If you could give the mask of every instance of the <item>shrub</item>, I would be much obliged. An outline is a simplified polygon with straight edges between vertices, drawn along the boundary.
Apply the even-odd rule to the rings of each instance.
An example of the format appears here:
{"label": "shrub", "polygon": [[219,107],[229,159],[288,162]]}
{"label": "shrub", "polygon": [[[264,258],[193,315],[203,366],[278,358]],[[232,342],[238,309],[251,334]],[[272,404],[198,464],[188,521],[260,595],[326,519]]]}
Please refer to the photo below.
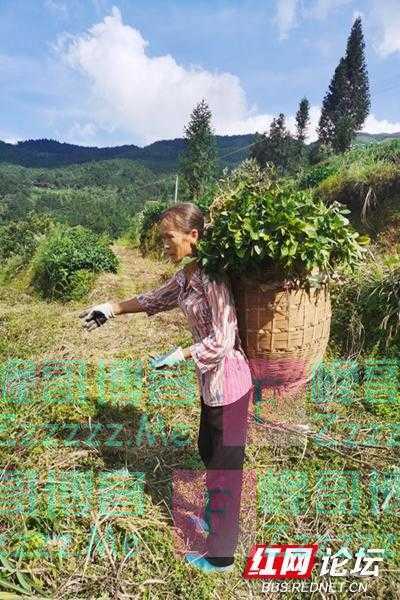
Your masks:
{"label": "shrub", "polygon": [[104,271],[117,272],[118,260],[110,248],[110,239],[106,234],[100,235],[94,233],[81,226],[69,227],[59,224],[40,245],[31,265],[33,286],[40,292],[43,297],[65,300],[75,299],[87,291],[91,280],[89,274]]}
{"label": "shrub", "polygon": [[11,256],[3,262],[0,271],[0,285],[5,285],[11,282],[18,274],[24,270],[25,266],[24,261],[20,255],[16,254]]}
{"label": "shrub", "polygon": [[11,221],[4,225],[0,226],[0,260],[3,262],[15,255],[20,255],[22,263],[28,262],[38,244],[54,225],[54,223],[50,216],[45,214],[39,215],[32,212],[28,214],[25,220],[17,221]]}
{"label": "shrub", "polygon": [[[340,287],[335,287],[332,297],[333,315],[330,342],[341,356],[353,357],[363,354],[370,356],[398,356],[400,345],[400,255],[392,255],[380,256],[371,254],[370,259],[357,269],[351,278],[347,278]],[[343,335],[344,330],[347,334]]]}
{"label": "shrub", "polygon": [[139,248],[140,244],[140,234],[142,227],[143,215],[143,211],[132,216],[129,221],[126,231],[123,237],[129,244],[133,248]]}
{"label": "shrub", "polygon": [[[215,184],[209,184],[203,194],[198,197],[194,202],[200,209],[206,216],[210,207],[214,200],[216,188]],[[189,197],[187,201],[192,202],[193,200]]]}
{"label": "shrub", "polygon": [[149,201],[145,206],[142,212],[140,234],[139,233],[140,244],[140,248],[142,256],[151,255],[157,258],[162,258],[162,240],[159,231],[157,222],[160,215],[169,205],[163,201]]}
{"label": "shrub", "polygon": [[400,165],[381,162],[373,165],[354,165],[347,170],[330,176],[319,184],[315,191],[316,195],[328,204],[337,201],[347,206],[350,210],[350,219],[359,232],[366,233],[374,237],[388,225],[392,219],[391,214],[399,210],[398,199],[400,195]]}
{"label": "shrub", "polygon": [[336,201],[344,203],[350,208],[357,209],[361,209],[367,195],[370,189],[377,201],[381,201],[386,198],[400,192],[400,167],[392,163],[378,162],[372,165],[368,164],[366,165],[354,164],[345,171],[337,172],[329,176],[319,184],[316,190],[317,195],[328,203]]}
{"label": "shrub", "polygon": [[207,229],[205,236],[198,244],[199,257],[206,271],[216,273],[226,270],[233,274],[249,274],[263,277],[267,274],[274,277],[293,279],[306,283],[313,280],[312,272],[317,269],[325,280],[336,276],[335,269],[352,270],[364,254],[362,244],[368,241],[353,230],[345,216],[349,211],[337,202],[328,207],[308,190],[298,190],[292,181],[278,180],[263,173],[253,164],[247,163],[239,172],[233,173],[222,183],[219,194],[210,208],[211,227]]}
{"label": "shrub", "polygon": [[73,273],[72,273],[70,281],[70,294],[69,296],[71,300],[79,300],[86,296],[91,289],[93,285],[96,275],[95,273],[90,271],[87,269],[81,269]]}
{"label": "shrub", "polygon": [[328,161],[324,161],[324,162],[317,165],[304,171],[301,175],[298,180],[298,185],[300,189],[312,188],[316,186],[324,180],[329,176],[338,172],[338,167]]}
{"label": "shrub", "polygon": [[143,244],[153,224],[157,222],[160,215],[168,206],[167,202],[161,201],[150,201],[146,203],[146,204],[142,212],[141,222],[140,237],[140,243]]}

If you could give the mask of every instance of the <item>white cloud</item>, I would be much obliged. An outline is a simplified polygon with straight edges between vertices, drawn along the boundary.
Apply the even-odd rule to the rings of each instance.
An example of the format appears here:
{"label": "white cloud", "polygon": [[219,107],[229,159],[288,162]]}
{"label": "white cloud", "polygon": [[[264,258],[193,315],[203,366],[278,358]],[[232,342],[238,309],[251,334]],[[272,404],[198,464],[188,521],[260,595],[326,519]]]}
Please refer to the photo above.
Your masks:
{"label": "white cloud", "polygon": [[[213,114],[213,128],[218,135],[228,135],[260,132],[267,131],[274,115],[260,112],[256,105],[250,107],[244,90],[238,77],[229,73],[210,72],[200,67],[182,67],[169,55],[151,57],[147,50],[149,44],[136,29],[123,23],[119,10],[114,7],[111,14],[100,23],[93,26],[86,35],[74,37],[69,35],[60,39],[57,48],[69,66],[80,71],[90,84],[90,99],[86,115],[75,120],[66,137],[75,142],[87,143],[98,134],[105,131],[118,134],[122,132],[131,136],[135,143],[147,144],[160,139],[170,139],[183,136],[184,128],[194,107],[202,98],[206,99]],[[310,110],[311,122],[308,141],[315,141],[320,111],[319,106],[312,106]],[[295,115],[287,115],[287,127],[295,133]]]}
{"label": "white cloud", "polygon": [[313,3],[309,0],[277,0],[275,16],[273,20],[277,26],[279,31],[280,40],[287,39],[289,32],[303,20],[311,19],[318,20],[325,20],[331,12],[342,6],[352,3],[355,0],[314,0]]}
{"label": "white cloud", "polygon": [[[400,122],[391,122],[384,119],[380,120],[371,113],[367,118],[361,131],[373,134],[376,133],[400,133]],[[309,114],[310,118],[306,142],[309,143],[316,141],[318,139],[317,130],[321,112],[321,107],[316,105],[311,105]],[[270,127],[264,127],[264,123],[255,118],[253,122],[250,120],[242,124],[244,128],[240,131],[235,131],[235,133],[251,133],[257,131],[264,131]],[[289,115],[286,119],[286,126],[292,134],[296,134],[296,124],[295,115]]]}
{"label": "white cloud", "polygon": [[363,127],[362,131],[369,133],[400,133],[400,122],[390,122],[384,119],[382,120],[377,119],[372,113],[367,118]]}
{"label": "white cloud", "polygon": [[383,1],[373,0],[373,6],[372,17],[374,21],[377,32],[373,45],[376,52],[383,58],[400,51],[400,9],[398,0],[387,0]]}
{"label": "white cloud", "polygon": [[[178,64],[172,56],[150,56],[147,50],[149,44],[136,29],[123,23],[119,10],[114,7],[111,14],[90,29],[85,36],[65,36],[59,41],[58,51],[69,66],[80,71],[90,85],[90,98],[87,110],[91,123],[99,129],[120,130],[130,133],[136,142],[146,144],[162,138],[181,137],[193,107],[204,97],[208,102],[213,114],[213,125],[218,133],[228,133],[264,123],[268,124],[271,119],[271,115],[258,115],[256,107],[249,108],[245,93],[237,76],[223,72],[211,72],[196,66],[184,67]],[[75,123],[76,128],[85,126],[86,120],[84,124]]]}
{"label": "white cloud", "polygon": [[17,144],[17,143],[20,138],[13,136],[4,135],[0,134],[0,140],[1,140],[9,144],[13,144],[13,145]]}
{"label": "white cloud", "polygon": [[[244,90],[238,77],[229,73],[208,71],[200,67],[179,65],[171,55],[151,56],[148,50],[149,44],[137,29],[123,23],[119,10],[114,7],[110,15],[106,16],[103,21],[90,28],[87,34],[78,36],[67,35],[59,40],[58,50],[66,64],[75,71],[80,72],[89,91],[88,98],[83,94],[80,98],[79,107],[70,108],[70,120],[61,137],[71,142],[89,145],[96,143],[106,134],[131,139],[133,143],[144,145],[160,139],[170,139],[183,136],[184,127],[194,106],[203,98],[207,99],[213,114],[213,128],[218,135],[230,135],[267,131],[274,115],[260,112],[256,105],[250,106]],[[363,130],[370,133],[400,131],[400,124],[380,121],[371,114]],[[307,142],[316,141],[321,107],[313,104],[310,108],[310,123]],[[287,115],[286,123],[290,131],[295,134],[295,115]],[[57,112],[48,118],[61,124],[61,115]]]}
{"label": "white cloud", "polygon": [[296,15],[298,7],[299,0],[278,0],[277,5],[277,9],[276,14],[274,18],[274,22],[278,27],[280,35],[281,40],[288,38],[288,32],[295,27],[296,23]]}

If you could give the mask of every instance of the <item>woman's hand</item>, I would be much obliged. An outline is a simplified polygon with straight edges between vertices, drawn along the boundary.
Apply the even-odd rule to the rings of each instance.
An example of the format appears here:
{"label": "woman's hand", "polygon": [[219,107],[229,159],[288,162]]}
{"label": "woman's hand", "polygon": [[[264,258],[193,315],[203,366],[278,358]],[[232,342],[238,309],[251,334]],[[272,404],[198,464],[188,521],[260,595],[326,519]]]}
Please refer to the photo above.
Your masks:
{"label": "woman's hand", "polygon": [[89,331],[91,331],[104,324],[108,319],[116,317],[115,316],[112,303],[109,302],[107,303],[95,305],[90,308],[83,311],[79,316],[79,318],[84,318],[85,322],[81,325]]}

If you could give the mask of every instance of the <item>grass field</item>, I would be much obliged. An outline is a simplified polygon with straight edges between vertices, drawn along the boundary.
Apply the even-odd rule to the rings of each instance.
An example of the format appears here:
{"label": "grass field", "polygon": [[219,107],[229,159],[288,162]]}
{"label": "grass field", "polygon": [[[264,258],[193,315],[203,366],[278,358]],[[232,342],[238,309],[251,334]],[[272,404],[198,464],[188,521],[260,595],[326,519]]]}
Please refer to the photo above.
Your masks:
{"label": "grass field", "polygon": [[[39,301],[27,291],[23,278],[0,290],[0,354],[3,389],[0,423],[1,494],[0,535],[0,598],[112,598],[181,599],[298,598],[297,592],[277,595],[263,593],[261,582],[242,579],[246,556],[253,543],[318,543],[322,552],[328,545],[335,551],[346,545],[353,553],[360,547],[386,549],[378,578],[367,578],[367,591],[349,594],[346,590],[329,595],[316,592],[312,598],[400,598],[400,504],[399,449],[400,445],[398,367],[377,367],[386,378],[386,388],[373,399],[374,383],[366,378],[352,381],[338,376],[339,367],[333,367],[323,396],[315,387],[307,390],[304,400],[313,434],[282,443],[284,433],[276,426],[278,408],[271,403],[262,411],[274,423],[268,429],[252,424],[246,453],[243,516],[244,526],[233,574],[204,575],[185,565],[179,554],[181,546],[173,526],[172,479],[182,469],[202,472],[196,445],[200,409],[193,362],[188,362],[167,376],[160,389],[147,365],[149,355],[192,343],[184,315],[177,309],[148,318],[146,314],[124,315],[91,334],[82,329],[77,315],[86,306],[110,299],[123,299],[156,287],[174,272],[175,267],[141,257],[139,252],[119,243],[113,247],[123,262],[119,274],[102,274],[86,302],[59,303]],[[71,364],[73,384],[69,384],[62,365]],[[13,365],[12,359],[24,361]]]}

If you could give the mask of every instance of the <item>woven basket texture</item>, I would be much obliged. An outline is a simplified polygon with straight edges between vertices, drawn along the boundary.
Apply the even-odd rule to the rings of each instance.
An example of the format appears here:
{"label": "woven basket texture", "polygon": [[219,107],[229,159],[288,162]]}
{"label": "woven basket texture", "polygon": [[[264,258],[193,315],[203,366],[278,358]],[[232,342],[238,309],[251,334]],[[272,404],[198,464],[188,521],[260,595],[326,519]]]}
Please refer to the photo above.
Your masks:
{"label": "woven basket texture", "polygon": [[292,385],[296,386],[309,381],[312,377],[314,368],[322,361],[329,340],[331,317],[331,306],[329,288],[326,284],[319,288],[311,288],[308,292],[305,288],[295,289],[284,289],[283,282],[276,281],[262,282],[239,277],[231,278],[233,296],[235,301],[239,332],[243,348],[249,360],[253,378],[259,381],[263,387],[279,388],[283,386],[287,390]]}

